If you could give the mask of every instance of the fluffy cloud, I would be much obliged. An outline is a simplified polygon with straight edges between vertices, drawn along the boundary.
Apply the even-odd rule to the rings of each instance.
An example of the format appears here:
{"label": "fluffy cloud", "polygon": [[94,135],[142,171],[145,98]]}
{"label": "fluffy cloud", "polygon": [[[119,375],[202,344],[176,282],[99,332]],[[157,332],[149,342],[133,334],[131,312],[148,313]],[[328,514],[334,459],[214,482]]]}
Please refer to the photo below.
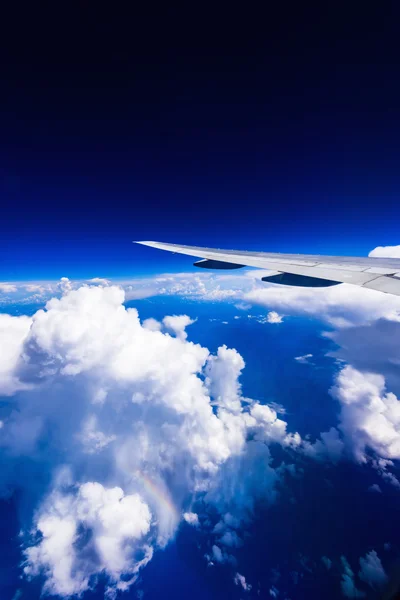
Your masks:
{"label": "fluffy cloud", "polygon": [[251,591],[252,586],[246,582],[246,580],[244,576],[239,573],[236,573],[234,580],[235,584],[239,586],[245,591]]}
{"label": "fluffy cloud", "polygon": [[396,245],[398,246],[384,246],[386,247],[378,246],[368,253],[370,257],[381,257],[396,258],[400,258],[400,245]]}
{"label": "fluffy cloud", "polygon": [[[164,547],[175,533],[181,518],[199,527],[198,514],[187,510],[198,503],[201,511],[215,516],[203,520],[211,530],[210,558],[211,562],[236,563],[232,554],[242,543],[235,529],[251,518],[256,502],[273,502],[282,471],[272,468],[269,443],[293,447],[296,437],[288,433],[286,424],[273,409],[243,397],[238,379],[245,363],[238,352],[223,345],[214,356],[203,346],[188,341],[185,329],[194,320],[183,314],[141,323],[137,310],[124,308],[124,290],[115,286],[83,286],[75,290],[63,280],[63,294],[30,317],[0,316],[0,343],[6,350],[0,362],[0,382],[3,394],[14,394],[0,434],[0,450],[8,458],[0,479],[0,489],[4,494],[18,482],[25,504],[32,508],[32,523],[23,523],[27,576],[44,575],[46,592],[63,596],[80,593],[92,586],[101,572],[108,576],[110,596],[132,584],[155,550]],[[24,481],[17,481],[13,460],[25,471]]]}
{"label": "fluffy cloud", "polygon": [[[98,482],[87,482],[71,493],[54,490],[40,509],[35,519],[35,529],[43,536],[39,544],[29,547],[26,551],[26,559],[25,574],[29,577],[43,573],[47,576],[44,591],[63,596],[78,594],[88,589],[90,578],[104,571],[117,589],[125,590],[133,582],[140,567],[150,560],[152,553],[151,547],[139,545],[142,538],[150,531],[151,513],[148,506],[138,494],[126,495],[120,487],[106,489]],[[141,560],[137,562],[131,561],[134,551],[143,553]],[[84,536],[80,530],[91,530],[91,536]],[[132,576],[128,582],[127,575]]]}
{"label": "fluffy cloud", "polygon": [[400,297],[393,296],[347,284],[343,284],[327,288],[305,288],[266,284],[264,287],[257,286],[244,294],[244,299],[253,304],[259,304],[273,310],[282,311],[288,314],[311,316],[323,320],[333,326],[339,328],[360,324],[370,323],[380,318],[384,318],[394,321],[400,322]]}
{"label": "fluffy cloud", "polygon": [[[383,567],[380,559],[375,550],[372,550],[363,557],[359,558],[360,569],[358,573],[360,580],[366,583],[375,590],[379,590],[387,583],[388,579]],[[342,555],[341,559],[343,570],[341,584],[343,594],[349,598],[361,598],[366,596],[366,593],[358,588],[358,583],[356,584],[355,575],[346,558]]]}
{"label": "fluffy cloud", "polygon": [[200,525],[198,516],[196,513],[190,512],[185,512],[183,515],[184,520],[190,525],[194,526],[192,527],[197,527]]}
{"label": "fluffy cloud", "polygon": [[25,387],[13,374],[16,369],[24,342],[28,335],[31,324],[31,319],[24,316],[16,318],[6,314],[0,314],[0,337],[1,343],[0,366],[0,394],[5,395],[13,394],[17,389]]}
{"label": "fluffy cloud", "polygon": [[268,313],[266,319],[268,323],[275,324],[283,322],[283,317],[280,315],[275,311],[271,311],[269,312]]}
{"label": "fluffy cloud", "polygon": [[365,557],[366,558],[360,557],[360,566],[359,577],[374,589],[378,589],[384,586],[388,579],[383,567],[380,559],[375,550],[371,550]]}
{"label": "fluffy cloud", "polygon": [[343,433],[345,442],[348,448],[359,462],[365,462],[367,458],[367,450],[372,449],[381,457],[389,459],[400,459],[400,402],[394,394],[386,391],[383,375],[372,373],[363,373],[350,366],[345,366],[338,374],[336,383],[332,389],[332,394],[340,403],[341,408],[340,419],[340,428]]}
{"label": "fluffy cloud", "polygon": [[346,558],[342,555],[341,559],[343,570],[341,585],[343,595],[349,598],[361,598],[365,597],[365,593],[357,588],[354,579],[354,573],[349,564]]}
{"label": "fluffy cloud", "polygon": [[163,322],[164,327],[168,330],[172,331],[175,335],[181,339],[187,339],[186,327],[196,322],[186,315],[175,315],[164,317]]}

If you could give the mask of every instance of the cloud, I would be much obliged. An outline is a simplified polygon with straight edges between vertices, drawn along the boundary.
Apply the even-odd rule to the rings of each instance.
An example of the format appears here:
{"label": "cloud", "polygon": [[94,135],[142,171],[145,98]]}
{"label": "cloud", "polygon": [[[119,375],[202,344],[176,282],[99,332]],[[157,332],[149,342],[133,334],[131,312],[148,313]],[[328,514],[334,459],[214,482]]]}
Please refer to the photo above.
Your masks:
{"label": "cloud", "polygon": [[226,530],[222,536],[219,540],[220,545],[226,546],[227,547],[238,548],[242,546],[243,542],[239,537],[235,531]]}
{"label": "cloud", "polygon": [[15,293],[17,290],[17,285],[4,282],[2,283],[0,283],[0,292],[5,293]]}
{"label": "cloud", "polygon": [[378,589],[382,587],[386,584],[388,579],[383,567],[380,559],[375,550],[373,550],[366,554],[365,558],[361,557],[359,562],[361,568],[359,572],[359,577],[374,589]]}
{"label": "cloud", "polygon": [[[42,537],[41,542],[26,549],[26,564],[24,571],[28,577],[42,574],[46,575],[45,592],[67,597],[88,590],[90,577],[104,571],[119,590],[127,589],[127,575],[131,575],[131,582],[141,566],[148,562],[152,555],[151,547],[140,546],[140,542],[150,529],[151,515],[149,507],[138,494],[126,495],[120,487],[106,489],[98,482],[87,482],[71,493],[55,489],[35,516],[35,527]],[[131,560],[132,554],[140,550],[144,557],[136,563]],[[91,536],[85,536],[84,530],[91,530]]]}
{"label": "cloud", "polygon": [[303,364],[309,364],[309,359],[313,357],[313,354],[309,354],[311,353],[301,356],[295,357],[295,360],[300,363]]}
{"label": "cloud", "polygon": [[199,519],[197,514],[192,512],[185,512],[184,514],[183,512],[183,517],[186,522],[194,527],[199,527],[200,523],[199,524]]}
{"label": "cloud", "polygon": [[320,438],[322,439],[317,440],[314,444],[310,444],[306,439],[302,443],[302,448],[304,453],[308,456],[316,460],[323,461],[328,460],[334,463],[338,462],[342,458],[345,445],[339,434],[339,432],[334,426],[327,432],[321,433]]}
{"label": "cloud", "polygon": [[96,277],[89,280],[88,281],[89,284],[98,285],[102,285],[106,286],[110,284],[110,280],[103,278]]}
{"label": "cloud", "polygon": [[61,277],[60,281],[58,282],[57,286],[62,295],[63,294],[67,293],[73,289],[73,284],[68,277]]}
{"label": "cloud", "polygon": [[164,317],[163,322],[164,327],[168,330],[172,331],[175,335],[181,339],[187,339],[186,327],[194,323],[196,321],[185,315],[174,315]]}
{"label": "cloud", "polygon": [[18,389],[26,387],[13,374],[17,366],[25,339],[27,338],[31,324],[31,318],[23,316],[16,318],[6,314],[0,314],[0,337],[1,341],[0,368],[0,394],[5,395],[11,395]]}
{"label": "cloud", "polygon": [[343,572],[341,582],[341,586],[343,595],[349,598],[360,598],[365,597],[365,593],[357,588],[354,579],[354,573],[349,564],[346,558],[342,555],[341,560],[343,568]]}
{"label": "cloud", "polygon": [[143,321],[143,327],[152,331],[161,331],[162,327],[162,323],[153,318],[148,318]]}
{"label": "cloud", "polygon": [[[0,345],[7,350],[1,355],[0,378],[2,393],[11,396],[0,434],[0,455],[5,466],[0,477],[0,493],[6,494],[17,485],[25,507],[30,507],[31,519],[22,524],[26,577],[44,576],[46,592],[63,596],[78,594],[93,586],[101,572],[107,576],[110,596],[130,586],[155,551],[164,547],[175,533],[182,517],[196,526],[196,515],[188,508],[197,504],[207,518],[199,520],[209,532],[211,562],[235,565],[233,553],[242,542],[236,532],[238,527],[251,521],[256,504],[273,502],[283,471],[272,467],[269,443],[293,448],[296,437],[287,431],[287,425],[272,408],[242,396],[239,378],[245,363],[237,351],[221,345],[216,354],[188,340],[185,329],[193,320],[185,315],[165,317],[161,323],[147,320],[142,324],[136,309],[124,307],[124,291],[116,286],[87,286],[70,290],[70,281],[63,281],[64,294],[51,300],[31,317],[0,316]],[[23,468],[24,480],[17,477]],[[216,521],[221,525],[213,532]]]}
{"label": "cloud", "polygon": [[398,246],[379,246],[370,251],[368,256],[373,257],[381,257],[396,258],[400,258],[400,245],[396,245]]}
{"label": "cloud", "polygon": [[379,374],[361,372],[348,365],[341,370],[331,391],[332,395],[339,401],[341,407],[339,427],[343,434],[346,445],[358,462],[367,462],[367,449],[372,449],[381,457],[389,459],[400,459],[400,402],[394,394],[386,391],[384,376]]}
{"label": "cloud", "polygon": [[43,294],[46,290],[47,289],[43,286],[39,284],[28,284],[24,286],[25,290],[31,293],[36,293]]}
{"label": "cloud", "polygon": [[372,322],[324,334],[331,339],[338,347],[329,354],[333,357],[345,361],[361,372],[378,373],[382,375],[393,390],[400,395],[400,347],[397,341],[400,335],[400,322],[388,319],[380,318]]}
{"label": "cloud", "polygon": [[377,484],[373,484],[367,489],[371,492],[376,493],[382,493],[382,491],[379,485]]}
{"label": "cloud", "polygon": [[247,592],[251,591],[252,586],[246,582],[246,578],[242,575],[240,573],[236,573],[234,579],[234,583],[238,586],[240,586],[243,590]]}
{"label": "cloud", "polygon": [[305,288],[267,284],[263,287],[256,287],[249,291],[244,293],[244,299],[253,304],[258,304],[277,311],[283,311],[287,314],[309,316],[320,319],[337,328],[341,328],[361,324],[370,323],[380,318],[384,318],[394,321],[400,322],[400,297],[393,296],[347,284],[343,284],[327,288]]}
{"label": "cloud", "polygon": [[271,311],[269,312],[268,313],[266,319],[268,323],[275,324],[283,322],[283,317],[280,315],[275,311]]}
{"label": "cloud", "polygon": [[332,566],[332,561],[327,557],[323,555],[321,559],[327,570],[330,570]]}

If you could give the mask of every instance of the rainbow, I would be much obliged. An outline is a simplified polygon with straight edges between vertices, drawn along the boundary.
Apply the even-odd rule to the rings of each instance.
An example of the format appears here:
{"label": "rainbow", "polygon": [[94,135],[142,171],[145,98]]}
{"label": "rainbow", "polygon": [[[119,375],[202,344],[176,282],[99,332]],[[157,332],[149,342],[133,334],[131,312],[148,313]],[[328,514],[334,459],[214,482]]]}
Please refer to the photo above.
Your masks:
{"label": "rainbow", "polygon": [[167,493],[151,479],[147,475],[140,471],[136,471],[135,475],[149,495],[159,504],[164,507],[169,512],[174,519],[178,521],[180,517],[178,512],[175,506]]}

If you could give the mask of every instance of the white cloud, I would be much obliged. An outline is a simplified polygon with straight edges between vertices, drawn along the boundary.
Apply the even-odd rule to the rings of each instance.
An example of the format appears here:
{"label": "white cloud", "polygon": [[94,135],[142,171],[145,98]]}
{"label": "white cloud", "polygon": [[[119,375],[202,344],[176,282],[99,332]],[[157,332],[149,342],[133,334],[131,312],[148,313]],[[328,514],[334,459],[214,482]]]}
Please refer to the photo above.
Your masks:
{"label": "white cloud", "polygon": [[46,290],[47,289],[43,286],[39,284],[28,284],[24,286],[25,290],[31,293],[36,293],[43,294]]}
{"label": "white cloud", "polygon": [[181,339],[187,339],[186,327],[194,323],[196,321],[185,315],[174,315],[164,317],[163,322],[164,327],[168,330],[172,331],[175,335]]}
{"label": "white cloud", "polygon": [[305,364],[309,364],[309,359],[313,357],[313,354],[309,353],[301,356],[295,357],[295,360],[300,363]]}
{"label": "white cloud", "polygon": [[199,524],[199,519],[197,514],[192,512],[185,512],[184,514],[183,512],[183,517],[186,522],[194,527],[199,527],[200,523]]}
{"label": "white cloud", "polygon": [[24,342],[28,335],[32,320],[27,316],[17,317],[13,317],[7,314],[0,314],[0,338],[1,342],[0,365],[0,394],[7,395],[13,394],[17,389],[21,389],[25,387],[13,374],[18,364],[21,354]]}
{"label": "white cloud", "polygon": [[244,294],[244,299],[254,304],[258,304],[277,311],[283,311],[287,314],[311,316],[323,320],[337,328],[348,327],[353,325],[369,323],[380,318],[385,318],[396,321],[400,321],[400,297],[393,296],[347,284],[343,284],[327,288],[304,288],[267,284],[263,287],[259,286]]}
{"label": "white cloud", "polygon": [[[185,315],[166,317],[161,324],[176,335],[168,335],[148,321],[142,325],[136,310],[124,308],[124,291],[116,286],[84,286],[68,291],[68,280],[62,297],[52,299],[31,318],[0,315],[0,346],[7,349],[0,362],[0,381],[5,393],[14,394],[0,440],[11,466],[2,475],[0,483],[7,491],[16,483],[30,506],[40,498],[32,525],[33,539],[25,532],[26,575],[43,574],[47,592],[66,596],[85,591],[102,571],[109,578],[110,594],[130,585],[156,548],[162,548],[173,536],[182,517],[195,525],[195,513],[183,512],[201,498],[203,507],[220,516],[221,527],[213,534],[212,561],[234,564],[235,559],[225,548],[235,549],[242,543],[235,530],[251,518],[256,502],[274,502],[281,471],[270,466],[269,442],[293,447],[295,436],[288,435],[286,424],[273,409],[243,397],[238,379],[245,363],[238,352],[223,345],[214,356],[208,349],[187,340],[185,329],[193,320]],[[24,480],[18,479],[12,456],[24,472]],[[71,467],[68,477],[56,475],[66,463]],[[44,476],[38,480],[31,465],[40,465]],[[42,489],[43,481],[50,481],[49,489]]]}
{"label": "white cloud", "polygon": [[302,443],[302,448],[305,454],[310,457],[320,461],[330,460],[334,463],[339,461],[343,454],[345,445],[339,434],[338,430],[333,427],[327,432],[321,433],[320,438],[322,438],[318,440],[313,444],[311,444],[305,440]]}
{"label": "white cloud", "polygon": [[161,331],[162,327],[162,325],[160,322],[153,318],[148,318],[143,321],[143,327],[152,331]]}
{"label": "white cloud", "polygon": [[[140,548],[139,542],[150,530],[151,514],[148,506],[138,494],[126,495],[120,487],[106,489],[98,482],[88,482],[81,485],[76,493],[64,493],[59,490],[55,490],[38,512],[35,523],[36,529],[42,536],[41,542],[26,549],[26,564],[24,571],[27,576],[33,576],[41,573],[46,575],[45,592],[67,597],[81,593],[88,588],[90,577],[104,571],[115,584],[117,589],[124,589],[126,585],[126,575],[134,576],[138,570],[138,564],[131,560],[134,553]],[[151,557],[151,550],[144,547],[144,557],[140,562],[142,567]],[[88,527],[93,535],[87,537],[84,532]]]}
{"label": "white cloud", "polygon": [[212,398],[216,404],[232,411],[241,411],[240,385],[238,379],[242,370],[245,366],[242,356],[234,349],[230,349],[225,346],[221,346],[218,350],[217,356],[213,356],[209,357],[206,368],[207,379],[206,382]]}
{"label": "white cloud", "polygon": [[275,324],[282,323],[284,318],[275,311],[271,311],[269,312],[268,313],[266,319],[268,323]]}
{"label": "white cloud", "polygon": [[243,590],[247,592],[251,591],[252,587],[249,583],[246,582],[246,578],[242,575],[240,573],[236,573],[234,579],[234,583],[242,588]]}
{"label": "white cloud", "polygon": [[400,258],[400,245],[396,245],[398,246],[379,246],[370,251],[368,256],[373,257],[381,257],[396,258]]}
{"label": "white cloud", "polygon": [[223,563],[225,559],[224,556],[223,552],[221,550],[217,545],[213,545],[212,548],[212,556],[215,561],[219,563]]}
{"label": "white cloud", "polygon": [[15,293],[17,290],[17,286],[14,284],[12,284],[4,282],[2,284],[0,281],[0,292],[5,293]]}
{"label": "white cloud", "polygon": [[389,459],[400,459],[400,402],[394,394],[386,391],[383,375],[372,373],[363,373],[350,366],[345,366],[339,373],[332,391],[333,396],[339,401],[341,406],[340,421],[340,428],[343,434],[347,446],[358,462],[367,462],[367,449],[372,449],[381,457]]}
{"label": "white cloud", "polygon": [[366,554],[365,558],[361,557],[360,560],[360,566],[359,577],[374,589],[378,589],[384,586],[388,579],[383,567],[380,559],[375,550],[373,550]]}
{"label": "white cloud", "polygon": [[106,286],[110,284],[111,283],[110,280],[103,278],[96,277],[89,280],[88,281],[89,284],[97,285],[101,285]]}
{"label": "white cloud", "polygon": [[82,432],[78,437],[88,453],[98,453],[111,443],[116,440],[116,435],[105,435],[102,431],[98,430],[98,423],[95,415],[91,415],[83,425]]}
{"label": "white cloud", "polygon": [[73,289],[73,284],[68,277],[61,277],[60,281],[59,281],[57,286],[60,292],[63,294],[67,293]]}

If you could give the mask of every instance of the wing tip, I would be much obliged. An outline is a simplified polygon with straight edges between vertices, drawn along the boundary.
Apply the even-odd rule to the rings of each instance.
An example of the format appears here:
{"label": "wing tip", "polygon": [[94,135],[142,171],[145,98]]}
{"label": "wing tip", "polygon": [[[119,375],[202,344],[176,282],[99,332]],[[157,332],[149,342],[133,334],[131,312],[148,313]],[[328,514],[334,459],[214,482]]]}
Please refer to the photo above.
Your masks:
{"label": "wing tip", "polygon": [[132,243],[144,245],[150,246],[155,244],[158,242],[150,241],[135,241],[135,239]]}

